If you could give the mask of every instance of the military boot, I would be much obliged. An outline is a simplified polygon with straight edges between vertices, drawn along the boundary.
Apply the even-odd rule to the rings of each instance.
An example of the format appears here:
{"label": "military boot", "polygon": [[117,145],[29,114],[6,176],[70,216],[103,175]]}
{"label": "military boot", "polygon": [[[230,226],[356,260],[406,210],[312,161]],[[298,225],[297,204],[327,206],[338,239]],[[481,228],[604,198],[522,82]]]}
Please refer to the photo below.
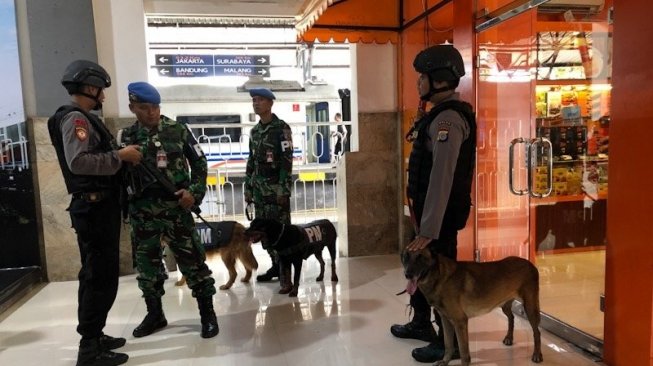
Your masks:
{"label": "military boot", "polygon": [[279,279],[279,265],[278,260],[273,259],[271,268],[269,269],[263,274],[257,276],[257,281],[260,282],[267,282],[271,281],[275,278]]}
{"label": "military boot", "polygon": [[142,322],[134,329],[133,334],[134,337],[143,337],[151,334],[157,330],[167,326],[167,321],[162,310],[161,298],[155,297],[146,297],[145,300],[148,312]]}
{"label": "military boot", "polygon": [[427,342],[431,342],[435,341],[437,335],[430,320],[430,310],[423,312],[415,311],[413,318],[409,323],[402,325],[398,324],[392,325],[390,331],[395,337],[402,338],[406,338],[422,340]]}
{"label": "military boot", "polygon": [[[436,317],[436,322],[438,325],[439,331],[436,336],[435,340],[430,343],[426,346],[413,349],[411,353],[412,356],[416,361],[424,363],[434,363],[444,358],[445,351],[444,340],[444,332],[441,323],[441,319],[438,314]],[[454,353],[451,359],[460,359],[460,356],[457,338],[454,333]]]}
{"label": "military boot", "polygon": [[105,334],[99,337],[99,339],[100,343],[104,350],[112,350],[123,347],[126,343],[126,339],[121,337],[117,338],[109,336]]}
{"label": "military boot", "polygon": [[80,342],[76,366],[114,366],[126,363],[129,357],[126,354],[113,352],[105,349],[99,338],[94,338],[90,339],[82,339]]}
{"label": "military boot", "polygon": [[219,333],[219,328],[218,324],[217,317],[213,308],[213,304],[212,295],[207,297],[198,297],[197,300],[201,318],[201,323],[202,327],[201,332],[201,338],[211,338],[215,336]]}

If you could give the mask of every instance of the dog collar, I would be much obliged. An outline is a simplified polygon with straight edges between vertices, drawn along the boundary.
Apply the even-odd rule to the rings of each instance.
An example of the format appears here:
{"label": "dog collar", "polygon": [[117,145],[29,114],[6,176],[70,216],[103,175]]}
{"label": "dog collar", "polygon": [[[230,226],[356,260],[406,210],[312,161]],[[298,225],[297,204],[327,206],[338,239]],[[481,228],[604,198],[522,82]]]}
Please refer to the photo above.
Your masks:
{"label": "dog collar", "polygon": [[285,224],[282,224],[282,229],[278,237],[274,243],[268,246],[272,247],[276,246],[279,241],[285,230]]}

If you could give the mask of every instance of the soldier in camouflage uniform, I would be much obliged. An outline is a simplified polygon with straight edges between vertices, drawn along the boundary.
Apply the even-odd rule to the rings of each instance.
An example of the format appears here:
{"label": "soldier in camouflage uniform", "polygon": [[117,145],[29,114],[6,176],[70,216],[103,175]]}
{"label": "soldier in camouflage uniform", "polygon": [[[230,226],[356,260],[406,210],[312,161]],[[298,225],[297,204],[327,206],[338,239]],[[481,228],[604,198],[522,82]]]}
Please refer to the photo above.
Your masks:
{"label": "soldier in camouflage uniform", "polygon": [[[190,209],[200,204],[206,192],[207,161],[199,145],[187,127],[160,114],[160,95],[154,87],[144,82],[128,84],[130,108],[138,120],[130,127],[120,131],[118,137],[119,143],[139,145],[143,156],[143,163],[162,173],[160,177],[145,176],[147,172],[142,169],[130,169],[127,181],[132,183],[127,188],[129,195],[129,215],[132,231],[139,287],[143,292],[148,312],[144,320],[133,331],[134,337],[142,337],[168,325],[162,309],[161,298],[164,293],[163,283],[165,279],[161,276],[162,256],[162,240],[164,240],[174,255],[182,274],[186,276],[188,285],[192,290],[192,296],[197,299],[200,312],[203,338],[213,337],[219,333],[217,320],[213,307],[213,296],[216,291],[211,273],[205,262],[205,252],[198,236]],[[173,195],[159,182],[166,179],[178,189]]]}
{"label": "soldier in camouflage uniform", "polygon": [[[292,164],[293,154],[292,133],[288,124],[278,118],[271,110],[275,97],[271,90],[260,88],[250,90],[254,111],[260,117],[260,121],[251,131],[249,146],[249,158],[247,162],[244,196],[247,203],[254,203],[256,218],[264,218],[277,220],[283,224],[290,224],[290,199],[292,183]],[[257,280],[263,282],[279,277],[280,272],[278,259],[276,254],[270,248],[266,248],[272,260],[272,267],[264,274],[257,276]],[[289,281],[282,279],[282,288],[290,285]]]}

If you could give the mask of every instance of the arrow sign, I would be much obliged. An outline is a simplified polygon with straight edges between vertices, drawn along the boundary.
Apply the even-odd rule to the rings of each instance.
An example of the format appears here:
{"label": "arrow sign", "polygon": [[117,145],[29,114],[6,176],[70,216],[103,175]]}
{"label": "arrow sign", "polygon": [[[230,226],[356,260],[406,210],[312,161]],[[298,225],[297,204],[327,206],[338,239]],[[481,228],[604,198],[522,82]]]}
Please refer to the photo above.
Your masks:
{"label": "arrow sign", "polygon": [[256,72],[256,73],[260,75],[264,75],[263,76],[267,74],[269,72],[265,71],[267,70],[262,68],[260,69]]}
{"label": "arrow sign", "polygon": [[155,64],[158,65],[172,65],[172,57],[170,57],[174,55],[162,55],[159,54],[155,55]]}
{"label": "arrow sign", "polygon": [[161,76],[171,76],[172,71],[173,67],[171,66],[152,66],[152,68],[157,70],[158,74]]}

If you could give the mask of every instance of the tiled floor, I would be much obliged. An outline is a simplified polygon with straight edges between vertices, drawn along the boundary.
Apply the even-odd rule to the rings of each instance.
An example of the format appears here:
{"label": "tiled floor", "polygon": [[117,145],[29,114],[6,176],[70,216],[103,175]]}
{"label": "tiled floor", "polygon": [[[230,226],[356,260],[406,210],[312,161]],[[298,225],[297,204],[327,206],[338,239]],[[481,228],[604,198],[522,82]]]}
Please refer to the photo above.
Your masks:
{"label": "tiled floor", "polygon": [[[110,314],[105,332],[110,335],[127,337],[129,343],[120,350],[130,355],[129,365],[209,365],[213,366],[282,365],[338,366],[353,365],[419,365],[410,356],[411,349],[425,344],[419,341],[396,339],[389,334],[391,323],[405,322],[408,318],[406,295],[394,296],[406,286],[397,255],[359,258],[338,258],[339,284],[315,283],[315,278],[319,272],[317,262],[313,258],[305,264],[299,297],[294,299],[276,293],[278,283],[245,285],[239,282],[229,291],[220,291],[214,299],[221,329],[217,337],[206,340],[199,337],[199,317],[196,304],[188,288],[175,288],[172,280],[167,281],[164,308],[169,324],[165,330],[137,340],[130,333],[146,313],[134,275],[122,277],[117,300]],[[78,339],[76,332],[76,281],[49,284],[0,322],[0,365],[22,366],[35,365],[74,365]],[[507,327],[505,317],[499,310],[470,321],[470,344],[473,365],[519,366],[531,365],[532,335],[525,320],[517,317],[514,347],[506,347],[501,342]],[[543,332],[543,365],[577,366],[598,365],[559,339]],[[220,261],[210,263],[219,284],[226,282],[226,270]],[[269,260],[257,244],[255,252],[263,270],[269,266]]]}
{"label": "tiled floor", "polygon": [[596,250],[594,251],[537,255],[537,266],[540,273],[540,302],[542,311],[599,339],[603,339],[604,334],[604,315],[600,309],[599,299],[605,288],[605,250]]}

